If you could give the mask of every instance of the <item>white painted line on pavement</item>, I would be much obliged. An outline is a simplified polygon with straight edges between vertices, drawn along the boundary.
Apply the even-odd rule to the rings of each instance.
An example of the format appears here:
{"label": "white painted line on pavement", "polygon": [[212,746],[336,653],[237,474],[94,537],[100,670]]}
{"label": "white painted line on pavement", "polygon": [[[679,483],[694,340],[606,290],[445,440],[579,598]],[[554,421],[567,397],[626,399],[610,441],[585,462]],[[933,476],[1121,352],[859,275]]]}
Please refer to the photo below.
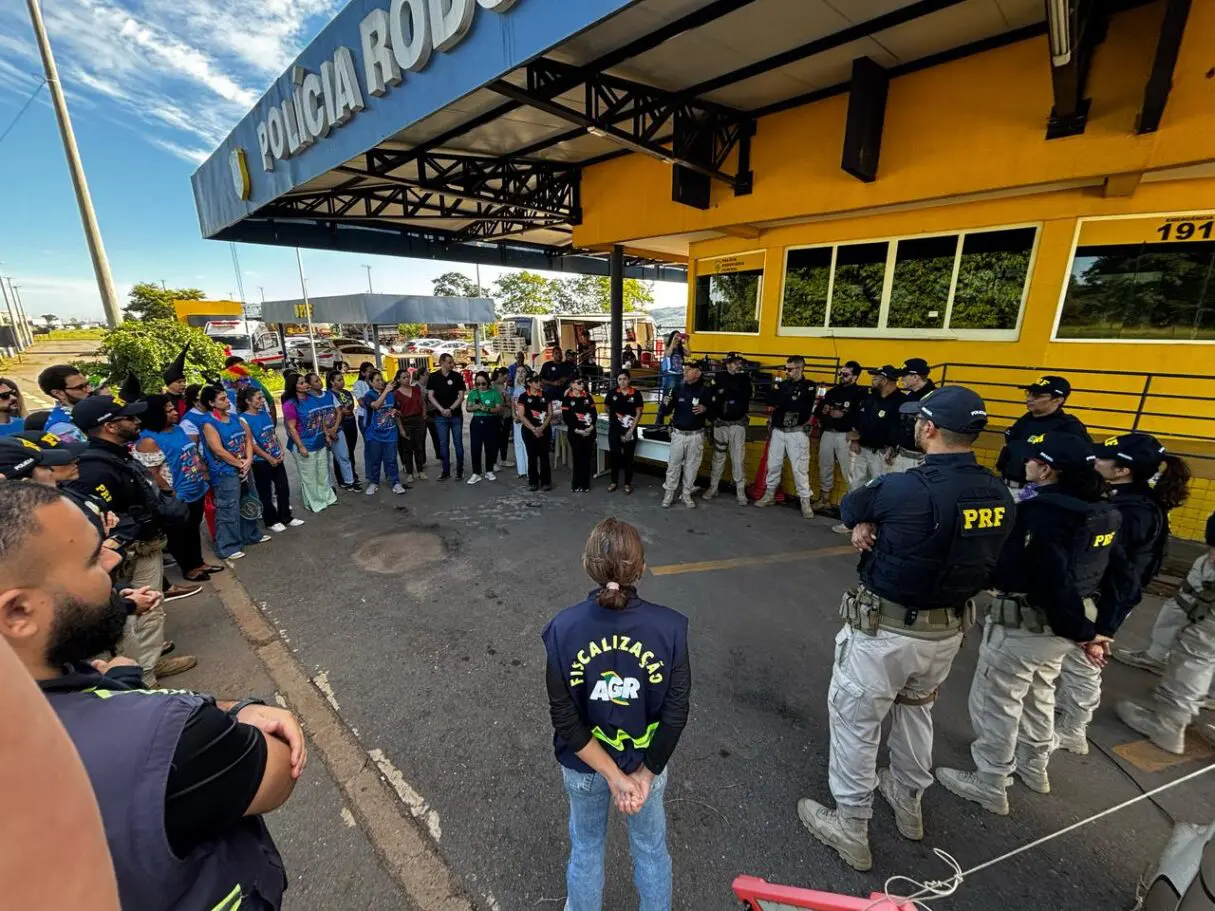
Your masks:
{"label": "white painted line on pavement", "polygon": [[423,820],[436,843],[441,840],[442,834],[439,814],[427,804],[425,800],[406,782],[402,774],[385,755],[381,749],[370,750],[368,755],[376,764],[385,778],[415,818]]}
{"label": "white painted line on pavement", "polygon": [[329,682],[327,671],[320,671],[312,680],[313,684],[319,689],[336,713],[341,711],[338,703],[334,692]]}
{"label": "white painted line on pavement", "polygon": [[343,822],[348,828],[354,828],[356,825],[356,821],[354,816],[350,809],[343,807],[340,812],[340,815]]}

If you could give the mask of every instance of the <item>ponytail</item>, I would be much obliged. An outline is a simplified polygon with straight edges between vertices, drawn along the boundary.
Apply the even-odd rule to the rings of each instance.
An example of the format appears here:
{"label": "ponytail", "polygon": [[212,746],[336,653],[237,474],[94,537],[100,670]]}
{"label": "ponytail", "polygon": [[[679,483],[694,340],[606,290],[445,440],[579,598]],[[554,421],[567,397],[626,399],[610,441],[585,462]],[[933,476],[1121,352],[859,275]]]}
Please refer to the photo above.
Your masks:
{"label": "ponytail", "polygon": [[636,597],[636,589],[632,586],[621,586],[614,582],[609,582],[597,592],[596,601],[600,606],[611,610],[623,610],[632,598]]}
{"label": "ponytail", "polygon": [[1152,490],[1154,498],[1166,513],[1183,504],[1189,498],[1189,485],[1192,475],[1191,469],[1181,457],[1171,453],[1163,456],[1161,467]]}
{"label": "ponytail", "polygon": [[633,526],[612,517],[603,520],[596,525],[589,536],[582,559],[583,567],[591,578],[601,586],[596,595],[598,605],[611,610],[623,610],[636,595],[635,585],[645,568],[644,548],[639,534]]}

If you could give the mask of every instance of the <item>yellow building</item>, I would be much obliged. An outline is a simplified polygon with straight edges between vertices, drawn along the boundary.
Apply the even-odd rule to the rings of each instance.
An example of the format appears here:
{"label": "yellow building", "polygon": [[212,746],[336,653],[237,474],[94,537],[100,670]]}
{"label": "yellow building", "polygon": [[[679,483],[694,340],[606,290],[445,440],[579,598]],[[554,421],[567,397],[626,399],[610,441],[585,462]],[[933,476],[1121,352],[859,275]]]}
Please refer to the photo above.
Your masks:
{"label": "yellow building", "polygon": [[[574,232],[574,244],[595,249],[621,243],[634,252],[688,262],[691,350],[715,355],[735,349],[772,364],[791,353],[805,354],[822,379],[843,359],[874,366],[924,356],[948,381],[971,384],[987,398],[998,429],[1023,411],[1015,385],[1046,369],[1069,376],[1077,390],[1068,405],[1100,436],[1134,427],[1158,434],[1170,449],[1188,454],[1197,478],[1191,502],[1173,515],[1176,534],[1197,539],[1215,503],[1215,449],[1204,443],[1215,433],[1215,188],[1215,1],[1197,0],[1189,12],[1159,130],[1137,133],[1166,15],[1173,3],[1156,2],[1113,15],[1104,40],[1095,48],[1085,94],[1092,102],[1083,133],[1046,139],[1052,92],[1046,34],[900,76],[889,82],[876,180],[860,181],[839,166],[850,100],[846,91],[762,117],[751,142],[752,193],[741,196],[714,182],[710,207],[702,211],[670,200],[671,168],[644,154],[617,158],[584,170],[581,192],[584,219]],[[1000,440],[985,437],[991,460]]]}

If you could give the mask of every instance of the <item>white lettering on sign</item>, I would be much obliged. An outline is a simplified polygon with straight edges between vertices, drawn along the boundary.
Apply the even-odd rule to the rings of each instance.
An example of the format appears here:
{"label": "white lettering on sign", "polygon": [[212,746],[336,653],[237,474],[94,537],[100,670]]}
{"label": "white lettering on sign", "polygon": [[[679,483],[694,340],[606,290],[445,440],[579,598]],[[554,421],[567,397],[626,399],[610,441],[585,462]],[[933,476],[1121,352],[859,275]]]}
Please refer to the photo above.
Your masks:
{"label": "white lettering on sign", "polygon": [[425,69],[433,51],[448,52],[454,49],[470,31],[478,7],[497,14],[508,12],[518,0],[392,0],[387,7],[374,9],[359,22],[361,66],[356,65],[354,52],[340,45],[330,59],[321,62],[318,74],[296,65],[290,73],[290,96],[267,109],[255,128],[262,169],[272,173],[277,162],[300,154],[365,109],[364,92],[380,98],[403,83],[407,73]]}

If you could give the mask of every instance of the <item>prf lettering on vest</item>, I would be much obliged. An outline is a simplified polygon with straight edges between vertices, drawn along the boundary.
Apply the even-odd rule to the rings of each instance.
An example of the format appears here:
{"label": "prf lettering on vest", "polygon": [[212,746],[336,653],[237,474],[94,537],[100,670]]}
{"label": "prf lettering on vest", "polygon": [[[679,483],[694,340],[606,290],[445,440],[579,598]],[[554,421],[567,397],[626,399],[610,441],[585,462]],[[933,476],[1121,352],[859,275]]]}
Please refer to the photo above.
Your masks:
{"label": "prf lettering on vest", "polygon": [[1116,535],[1116,532],[1112,532],[1094,536],[1092,547],[1096,548],[1101,547],[1107,547],[1111,545]]}
{"label": "prf lettering on vest", "polygon": [[997,528],[1001,527],[1006,513],[1006,507],[998,507],[964,508],[962,512],[963,516],[963,530]]}
{"label": "prf lettering on vest", "polygon": [[[575,661],[571,664],[569,676],[570,688],[585,684],[585,667],[595,658],[606,653],[614,651],[630,655],[636,659],[640,668],[647,674],[649,683],[660,684],[664,678],[662,671],[665,665],[664,661],[655,659],[654,653],[646,648],[642,642],[625,635],[615,634],[610,638],[604,637],[597,641],[590,642],[577,653]],[[596,683],[596,693],[603,681]],[[611,676],[618,677],[614,671],[610,671]]]}

